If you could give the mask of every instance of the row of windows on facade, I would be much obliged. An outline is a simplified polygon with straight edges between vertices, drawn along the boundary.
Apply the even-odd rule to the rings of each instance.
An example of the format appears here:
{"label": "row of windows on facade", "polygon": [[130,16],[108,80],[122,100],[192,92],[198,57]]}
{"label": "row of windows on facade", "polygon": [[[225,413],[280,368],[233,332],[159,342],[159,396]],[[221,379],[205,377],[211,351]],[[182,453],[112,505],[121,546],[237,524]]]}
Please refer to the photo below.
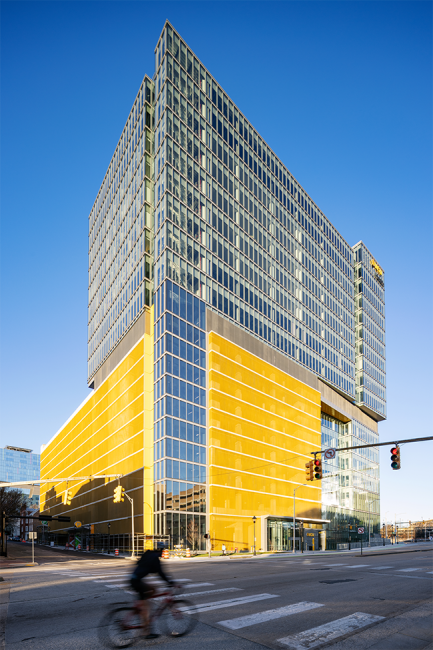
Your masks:
{"label": "row of windows on facade", "polygon": [[[183,360],[167,354],[160,358],[155,364],[154,373],[154,379],[156,383],[165,373],[175,375],[173,376],[196,385],[195,387],[200,386],[206,389],[206,372],[198,367],[190,364]],[[179,394],[177,396],[183,396]]]}
{"label": "row of windows on facade", "polygon": [[[283,352],[292,356],[298,361],[324,377],[349,394],[354,394],[354,383],[339,374],[343,371],[349,376],[350,372],[354,377],[354,370],[353,363],[342,364],[342,370],[330,368],[322,359],[317,357],[315,352],[309,353],[299,341],[294,342],[290,335],[286,336],[283,332],[270,325],[267,326],[264,318],[250,310],[240,308],[239,303],[231,301],[228,293],[223,297],[219,292],[216,310],[221,312],[238,323]],[[324,348],[325,359],[332,363],[333,360],[339,362],[338,357],[331,352],[328,348]],[[179,276],[169,270],[169,276],[178,283],[182,280]],[[157,359],[163,352],[162,343],[156,354]],[[209,295],[210,306],[212,307],[212,295]]]}
{"label": "row of windows on facade", "polygon": [[197,483],[206,483],[206,466],[189,463],[183,461],[170,459],[166,459],[154,462],[154,482],[165,478],[181,480]]}
{"label": "row of windows on facade", "polygon": [[[174,142],[167,138],[156,155],[156,172],[159,177],[165,159],[179,171],[199,189],[210,197],[207,188],[212,185],[209,173],[219,183],[221,190],[225,190],[238,201],[242,188],[240,183],[249,191],[254,194],[255,215],[264,228],[271,230],[279,220],[283,227],[287,229],[290,213],[305,230],[312,240],[316,241],[344,272],[351,281],[353,279],[352,258],[351,250],[346,264],[338,258],[339,239],[334,238],[325,223],[313,225],[313,215],[307,216],[300,202],[298,207],[294,206],[293,201],[283,200],[280,207],[276,204],[272,204],[273,215],[267,214],[269,198],[260,180],[248,173],[242,162],[221,144],[221,140],[213,137],[210,149],[206,149],[202,143],[184,127],[185,131],[168,110],[166,135],[173,136]],[[197,164],[187,155],[186,150],[197,160]],[[184,152],[175,142],[180,143],[185,150]],[[164,143],[167,150],[164,157]],[[321,232],[315,228],[322,228]],[[219,163],[216,156],[220,159]]]}
{"label": "row of windows on facade", "polygon": [[[239,274],[231,270],[224,264],[216,261],[212,263],[212,269],[210,269],[216,280],[231,290],[235,292],[238,286],[238,295],[240,291],[238,282]],[[328,314],[326,309],[326,313],[321,312],[325,322],[329,320],[334,328],[338,328],[339,331],[348,338],[351,345],[353,345],[353,334],[340,325]],[[242,271],[245,277],[250,269],[249,278],[254,282],[256,282],[260,288],[261,275],[253,270],[253,266],[249,267],[244,263]],[[337,346],[334,339],[332,339],[333,335],[329,334],[326,328],[325,335],[325,340],[330,338],[330,342],[340,350],[344,344],[340,339]],[[285,303],[290,298],[282,291],[276,291],[277,297],[282,303],[283,308]],[[319,334],[323,334],[324,323],[319,324],[314,320],[313,325]],[[307,299],[307,295],[303,292],[302,297],[306,307]],[[256,290],[255,295],[256,303],[260,298]],[[346,351],[346,355],[353,355],[353,350]],[[277,320],[277,313],[273,312],[274,316],[274,320]],[[250,296],[254,296],[254,292],[249,291]],[[320,307],[325,310],[324,302]],[[251,277],[251,271],[253,271],[253,277]],[[160,280],[163,280],[161,275]]]}
{"label": "row of windows on facade", "polygon": [[177,418],[202,426],[206,426],[206,409],[174,397],[167,395],[154,404],[154,418],[157,420],[167,415]]}
{"label": "row of windows on facade", "polygon": [[[289,184],[294,185],[295,195],[297,193],[301,195],[301,200],[307,204],[308,211],[315,212],[317,208],[304,197],[302,189],[298,187],[296,181],[277,159],[241,113],[235,108],[231,102],[224,94],[213,78],[207,75],[208,80],[206,87],[209,98],[211,98],[214,105],[225,119],[226,117],[230,123],[244,140],[259,156],[267,166],[271,172],[287,189]],[[203,68],[201,78],[199,83],[199,75],[195,71],[198,66],[194,66],[194,81],[203,91],[203,86],[205,82],[205,74]],[[349,261],[351,256],[351,250],[340,244],[342,248],[342,252]],[[182,43],[181,47],[185,47],[188,52],[188,56],[185,56],[184,63],[193,58],[193,55],[187,50],[186,45]],[[184,68],[193,80],[192,70],[192,66],[183,65]],[[175,59],[179,60],[179,55],[174,52],[172,48],[168,47]],[[337,239],[337,235],[330,227],[331,237]],[[195,109],[199,110],[198,103]],[[171,28],[167,26],[167,31]],[[322,219],[326,220],[321,214]],[[168,43],[170,36],[168,36]]]}
{"label": "row of windows on facade", "polygon": [[[93,237],[89,238],[89,253],[90,267],[97,268],[102,256],[101,247],[106,241],[108,232],[112,239],[120,226],[119,225],[137,193],[140,186],[144,186],[146,190],[142,192],[149,204],[153,206],[153,159],[150,155],[153,148],[153,140],[150,132],[146,130],[139,140],[128,167],[124,170],[123,175],[115,192],[111,192],[106,198],[106,204],[98,219],[98,230],[93,232]],[[92,268],[92,277],[95,272]]]}
{"label": "row of windows on facade", "polygon": [[154,425],[154,439],[155,441],[159,440],[165,436],[171,437],[197,444],[206,445],[206,429],[191,423],[169,417],[158,420]]}
{"label": "row of windows on facade", "polygon": [[128,116],[128,118],[111,160],[107,171],[90,214],[90,229],[94,228],[95,220],[101,216],[101,207],[113,180],[119,169],[121,169],[121,176],[127,166],[129,150],[133,136],[135,141],[135,131],[137,124],[144,116],[144,124],[141,128],[145,125],[152,131],[154,127],[154,122],[153,117],[154,111],[153,107],[154,101],[154,88],[152,80],[144,80],[137,94],[133,107]]}
{"label": "row of windows on facade", "polygon": [[[99,302],[97,297],[89,308],[89,312],[88,337],[89,341],[104,321],[110,320],[110,312],[112,317],[117,317],[116,308],[116,301],[122,292],[123,296],[122,303],[127,304],[128,298],[140,288],[140,285],[145,286],[146,281],[151,282],[153,279],[153,265],[151,257],[144,254],[143,245],[143,232],[140,238],[133,247],[117,276],[107,290],[104,285],[101,293],[105,292],[104,298]],[[112,280],[107,277],[107,284]],[[121,305],[117,307],[121,312]],[[106,327],[110,328],[110,322]]]}
{"label": "row of windows on facade", "polygon": [[[145,228],[151,230],[153,226],[153,205],[154,190],[153,183],[143,175],[143,160],[134,176],[128,189],[118,206],[112,203],[104,221],[97,240],[89,252],[89,283],[96,286],[96,291],[109,266],[117,256],[126,239],[131,239],[133,235],[131,229],[133,224],[137,230],[136,237]],[[146,242],[146,252],[153,252],[153,240],[152,233],[148,231]],[[137,217],[143,206],[143,212],[137,221]]]}
{"label": "row of windows on facade", "polygon": [[154,485],[154,506],[155,512],[167,510],[186,512],[206,512],[206,490],[205,486],[196,484],[187,483],[171,481],[163,481]]}
{"label": "row of windows on facade", "polygon": [[170,512],[154,515],[154,529],[156,534],[169,536],[171,547],[184,548],[188,547],[193,550],[205,550],[206,542],[204,535],[206,531],[206,515]]}
{"label": "row of windows on facade", "polygon": [[[267,192],[255,183],[249,193],[246,188],[243,193],[240,188],[234,191],[232,181],[229,182],[226,190],[216,184],[212,179],[201,170],[200,175],[196,174],[190,181],[196,181],[197,189],[211,199],[232,218],[235,209],[234,201],[242,205],[263,222],[267,224],[269,218],[265,216],[267,209],[275,214],[270,221],[275,223],[276,218],[286,230],[289,218],[295,218],[298,224],[302,225],[309,234],[308,240],[314,242],[331,258],[333,265],[339,268],[344,276],[351,282],[353,275],[353,269],[350,263],[344,262],[333,246],[329,245],[322,235],[311,225],[311,218],[306,216],[301,209],[296,210],[291,202],[287,207],[288,212],[281,206],[280,208],[271,201]],[[179,133],[176,127],[176,118],[170,119],[167,124],[167,136],[171,136],[180,143],[185,139],[185,147],[192,153],[192,139],[186,143],[186,134]],[[157,179],[155,200],[157,204],[162,196],[160,181]],[[213,140],[212,149],[223,160],[222,148],[217,146],[217,141]],[[182,182],[180,178],[176,185],[182,191]],[[348,281],[346,285],[348,291],[351,291]],[[227,177],[230,178],[230,174],[227,170]],[[235,186],[239,182],[235,178]],[[263,207],[258,203],[258,199],[262,203]],[[209,151],[207,156],[213,156]],[[164,142],[169,142],[168,137]],[[259,187],[259,194],[256,192]],[[194,193],[192,191],[191,200]],[[160,173],[164,174],[164,170]],[[305,237],[307,233],[303,233]]]}
{"label": "row of windows on facade", "polygon": [[[174,210],[168,210],[165,228],[161,229],[156,237],[155,260],[162,254],[165,245],[208,274],[212,275],[212,254],[216,255],[233,269],[232,274],[244,274],[245,264],[257,265],[259,270],[257,278],[259,289],[282,304],[287,301],[286,290],[294,296],[299,293],[299,286],[301,281],[307,291],[302,294],[305,304],[311,303],[316,298],[322,301],[321,306],[330,304],[334,312],[346,323],[353,325],[354,302],[352,298],[342,291],[322,268],[313,263],[309,263],[306,255],[299,250],[299,245],[292,242],[293,250],[279,255],[279,262],[275,264],[271,258],[247,237],[239,236],[236,231],[243,233],[235,226],[229,226],[229,240],[225,239],[202,221],[199,221],[199,240],[202,246],[176,226],[171,224],[171,220],[179,216]],[[216,228],[217,216],[213,212],[212,217],[213,227]],[[220,230],[222,230],[222,220],[218,219]],[[346,338],[352,337],[353,333],[348,331]],[[301,267],[301,261],[307,272]]]}
{"label": "row of windows on facade", "polygon": [[88,350],[89,358],[95,353],[102,343],[111,338],[115,341],[132,323],[142,310],[144,306],[150,306],[152,302],[153,287],[151,281],[137,282],[137,277],[141,269],[137,267],[136,272],[129,280],[128,284],[124,287],[122,291],[114,300],[112,305],[97,329],[94,331],[91,321],[88,326],[89,332]]}
{"label": "row of windows on facade", "polygon": [[100,329],[92,342],[93,346],[88,345],[88,379],[90,380],[109,355],[117,343],[132,326],[142,313],[145,305],[150,307],[152,303],[153,291],[150,284],[146,283],[146,286],[141,285],[120,313],[117,319],[105,333]]}
{"label": "row of windows on facade", "polygon": [[[334,310],[340,318],[344,317],[346,324],[349,328],[353,328],[353,317],[349,312],[345,312],[338,304],[329,297],[327,291],[321,288],[324,292],[323,296],[324,300],[320,306],[322,311],[327,311],[326,306]],[[242,273],[246,276],[249,268],[249,278],[260,290],[263,285],[263,274],[262,269],[255,270],[255,265],[253,264],[248,265],[245,260],[243,263]],[[284,285],[288,286],[287,278],[288,279],[287,271],[281,269],[280,273],[276,272],[277,277]],[[303,273],[302,269],[297,270],[298,262],[292,260],[293,269],[291,269],[295,278],[295,282],[297,282],[296,275]],[[176,223],[176,212],[168,203],[168,216]],[[284,289],[281,289],[278,293],[280,302],[284,302],[288,297]],[[227,279],[235,277],[236,273],[237,272],[226,269]],[[206,233],[204,222],[200,221],[200,230],[202,234],[202,240]],[[227,261],[230,262],[231,258],[229,257],[227,247],[221,246],[221,251],[222,257],[224,257],[223,252],[227,250]],[[311,281],[307,283],[307,278],[310,278],[311,270],[309,274],[305,274],[304,279],[306,285],[309,286],[309,290],[311,290]],[[345,329],[346,336],[352,344],[353,338],[353,334]],[[267,284],[267,287],[272,288],[272,292],[274,292],[275,279],[271,278],[272,283]],[[304,292],[303,297],[304,302],[310,304],[311,299]],[[337,321],[332,321],[333,328],[340,330],[341,326],[337,325]],[[348,305],[353,313],[353,305],[352,300]],[[237,264],[240,270],[240,254],[236,253],[239,257]],[[318,271],[316,266],[316,275],[319,275]],[[275,287],[275,293],[277,293],[277,287]],[[221,275],[223,278],[223,274],[221,270]],[[327,318],[331,320],[332,316]],[[305,259],[303,263],[307,263]],[[208,263],[206,259],[206,267]],[[217,276],[215,280],[219,280]]]}

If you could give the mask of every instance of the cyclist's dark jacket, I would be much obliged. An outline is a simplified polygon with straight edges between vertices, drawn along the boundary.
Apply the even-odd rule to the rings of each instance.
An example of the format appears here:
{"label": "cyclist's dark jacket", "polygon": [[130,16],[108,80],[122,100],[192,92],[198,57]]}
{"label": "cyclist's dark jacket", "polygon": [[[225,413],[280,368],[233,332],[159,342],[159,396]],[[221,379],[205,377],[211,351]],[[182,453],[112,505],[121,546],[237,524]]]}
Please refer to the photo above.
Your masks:
{"label": "cyclist's dark jacket", "polygon": [[132,577],[140,580],[150,574],[157,574],[168,583],[170,583],[169,579],[162,570],[159,554],[159,552],[147,550],[138,561]]}

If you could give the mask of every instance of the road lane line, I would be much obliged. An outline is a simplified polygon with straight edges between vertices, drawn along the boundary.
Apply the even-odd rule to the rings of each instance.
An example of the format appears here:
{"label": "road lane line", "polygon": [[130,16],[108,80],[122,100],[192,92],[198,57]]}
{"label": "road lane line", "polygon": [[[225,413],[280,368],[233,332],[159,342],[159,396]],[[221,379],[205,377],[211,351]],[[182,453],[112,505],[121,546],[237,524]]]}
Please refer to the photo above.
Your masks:
{"label": "road lane line", "polygon": [[269,610],[250,615],[222,621],[220,620],[218,624],[230,629],[235,630],[261,623],[296,614],[323,606],[324,605],[316,603],[304,601],[283,607]]}
{"label": "road lane line", "polygon": [[402,569],[396,570],[403,572],[410,572],[422,570],[418,568],[404,568],[406,569]]}
{"label": "road lane line", "polygon": [[[241,597],[242,598],[229,599],[221,601],[216,601],[205,604],[199,605],[194,608],[194,612],[204,612],[222,608],[245,604],[253,602],[272,598],[279,597],[278,595],[273,595],[264,593],[251,596]],[[182,610],[189,610],[189,607],[179,608]]]}
{"label": "road lane line", "polygon": [[385,619],[385,617],[358,612],[348,616],[317,627],[309,629],[297,634],[282,638],[276,641],[292,650],[304,650],[313,648],[336,639],[349,633]]}
{"label": "road lane line", "polygon": [[212,586],[216,583],[204,582],[202,583],[194,583],[186,584],[185,587],[187,589],[191,588],[195,588],[207,586]]}

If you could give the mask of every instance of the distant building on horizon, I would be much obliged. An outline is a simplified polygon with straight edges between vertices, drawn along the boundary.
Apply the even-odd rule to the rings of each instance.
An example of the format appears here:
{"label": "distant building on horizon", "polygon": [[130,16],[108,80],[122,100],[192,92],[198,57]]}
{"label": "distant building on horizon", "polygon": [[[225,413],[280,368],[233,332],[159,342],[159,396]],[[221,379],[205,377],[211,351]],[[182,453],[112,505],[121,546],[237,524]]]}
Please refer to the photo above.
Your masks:
{"label": "distant building on horizon", "polygon": [[[295,488],[297,547],[305,527],[304,548],[316,547],[328,536],[328,547],[347,542],[348,531],[359,524],[379,534],[379,453],[377,448],[344,451],[345,447],[379,442],[378,423],[386,418],[385,351],[385,278],[383,269],[362,241],[351,247],[174,29],[167,21],[155,49],[155,75],[145,75],[89,216],[88,345],[88,385],[93,391],[42,450],[42,477],[60,480],[42,487],[41,509],[54,514],[66,513],[98,532],[128,533],[131,528],[130,502],[112,502],[117,475],[134,504],[136,532],[168,536],[171,545],[203,549],[208,532],[214,549],[249,548],[253,545],[253,517],[257,518],[257,547],[266,550],[291,550]],[[316,451],[330,447],[337,450],[336,458],[323,459],[323,480],[306,482],[305,465]],[[286,107],[272,106],[272,120],[280,113],[282,128],[288,120]],[[107,479],[62,480],[106,474]],[[71,503],[65,507],[69,488],[73,490]]]}
{"label": "distant building on horizon", "polygon": [[[15,482],[36,480],[40,480],[40,454],[34,453],[32,449],[23,448],[10,445],[0,448],[0,482]],[[30,498],[30,490],[20,489],[24,494],[28,495],[28,505],[39,507],[39,496],[34,495]]]}

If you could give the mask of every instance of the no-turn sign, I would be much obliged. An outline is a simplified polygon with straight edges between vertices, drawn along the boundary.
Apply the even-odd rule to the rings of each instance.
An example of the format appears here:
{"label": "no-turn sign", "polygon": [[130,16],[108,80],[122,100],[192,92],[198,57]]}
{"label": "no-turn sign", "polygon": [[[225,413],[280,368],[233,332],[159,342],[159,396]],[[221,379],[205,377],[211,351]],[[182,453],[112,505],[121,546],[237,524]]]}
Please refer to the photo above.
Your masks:
{"label": "no-turn sign", "polygon": [[328,448],[324,453],[325,458],[328,459],[334,459],[336,454],[336,450],[333,448]]}
{"label": "no-turn sign", "polygon": [[358,527],[358,534],[360,535],[364,534],[365,530],[364,527]]}

